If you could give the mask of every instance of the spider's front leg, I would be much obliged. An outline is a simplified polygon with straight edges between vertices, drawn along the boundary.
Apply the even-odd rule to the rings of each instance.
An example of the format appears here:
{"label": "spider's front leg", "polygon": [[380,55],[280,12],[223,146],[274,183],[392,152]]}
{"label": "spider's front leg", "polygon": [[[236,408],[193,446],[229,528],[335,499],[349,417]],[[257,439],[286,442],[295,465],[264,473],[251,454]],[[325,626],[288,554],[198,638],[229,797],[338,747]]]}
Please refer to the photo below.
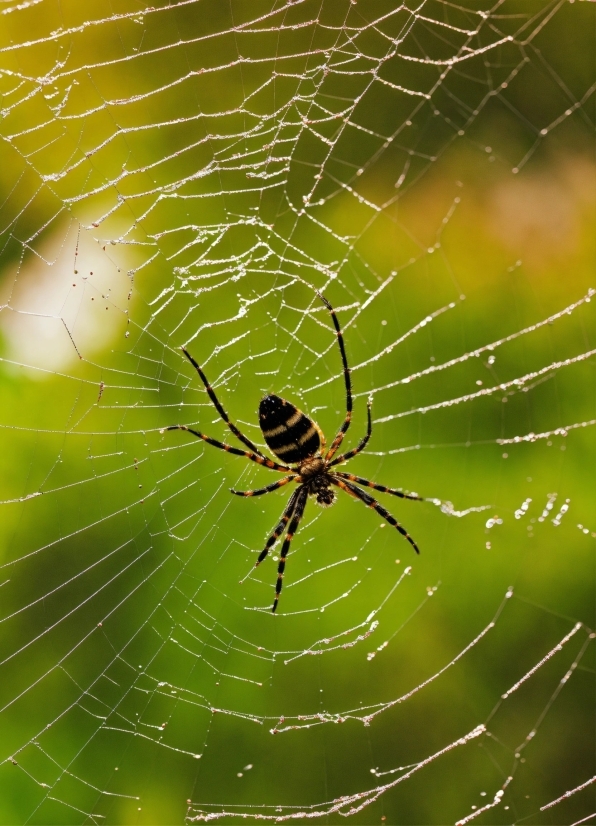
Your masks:
{"label": "spider's front leg", "polygon": [[334,475],[331,480],[333,484],[344,490],[348,494],[358,499],[373,509],[402,535],[412,546],[417,554],[421,553],[416,543],[413,539],[398,521],[370,495],[347,480],[345,481]]}
{"label": "spider's front leg", "polygon": [[276,593],[271,612],[275,613],[282,588],[286,559],[293,538],[297,530],[305,509],[308,495],[308,490],[305,486],[301,486],[296,492],[297,497],[293,515],[282,547],[278,569],[278,575],[276,585]]}
{"label": "spider's front leg", "polygon": [[425,501],[425,499],[416,494],[408,493],[382,485],[373,482],[365,478],[342,472],[334,471],[335,476],[373,489],[382,492],[387,493],[405,499],[417,501]]}
{"label": "spider's front leg", "polygon": [[268,539],[255,564],[255,567],[258,567],[268,554],[270,550],[277,540],[285,528],[294,511],[298,496],[302,488],[297,488],[290,498],[279,523]]}

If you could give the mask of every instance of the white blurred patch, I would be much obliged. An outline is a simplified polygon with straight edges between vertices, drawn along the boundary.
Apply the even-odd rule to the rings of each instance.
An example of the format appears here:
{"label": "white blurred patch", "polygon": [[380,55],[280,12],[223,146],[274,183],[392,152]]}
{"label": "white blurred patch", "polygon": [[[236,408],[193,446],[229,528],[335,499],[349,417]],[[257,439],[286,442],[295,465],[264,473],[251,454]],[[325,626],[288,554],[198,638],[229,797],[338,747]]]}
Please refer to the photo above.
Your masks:
{"label": "white blurred patch", "polygon": [[32,367],[31,377],[42,379],[57,371],[69,370],[79,359],[90,359],[117,338],[126,336],[131,282],[122,258],[127,252],[118,247],[118,262],[114,258],[116,247],[105,247],[73,221],[68,227],[63,226],[34,249],[28,249],[20,265],[4,275],[0,289],[0,330],[5,346],[5,359],[18,365]]}

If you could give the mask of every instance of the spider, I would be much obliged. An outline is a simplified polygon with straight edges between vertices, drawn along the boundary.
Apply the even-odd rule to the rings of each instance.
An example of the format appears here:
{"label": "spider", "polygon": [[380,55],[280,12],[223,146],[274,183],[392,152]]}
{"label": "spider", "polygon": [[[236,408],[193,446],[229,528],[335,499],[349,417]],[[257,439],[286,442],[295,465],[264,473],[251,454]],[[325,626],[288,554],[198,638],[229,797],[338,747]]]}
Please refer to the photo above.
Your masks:
{"label": "spider", "polygon": [[357,485],[363,485],[378,491],[406,499],[422,501],[422,497],[377,484],[364,478],[333,469],[354,457],[366,447],[372,432],[371,409],[373,399],[369,398],[367,408],[368,422],[367,431],[356,447],[333,458],[337,452],[351,423],[352,413],[352,394],[350,373],[341,329],[334,309],[324,295],[317,293],[330,313],[335,329],[342,361],[346,394],[346,415],[327,453],[324,434],[317,424],[290,402],[276,395],[267,395],[261,401],[259,407],[259,422],[265,441],[272,452],[282,463],[276,462],[264,455],[253,442],[244,435],[230,419],[209,383],[202,369],[185,347],[180,348],[198,373],[215,408],[230,430],[249,450],[243,450],[221,442],[185,425],[172,425],[160,431],[183,430],[216,447],[287,475],[281,479],[260,489],[244,491],[231,489],[231,493],[245,497],[258,496],[272,492],[291,482],[299,484],[291,496],[278,524],[268,539],[255,564],[259,567],[287,526],[287,531],[280,554],[272,613],[276,611],[282,588],[287,555],[304,513],[308,496],[314,496],[318,504],[324,507],[332,506],[336,497],[333,485],[373,509],[402,535],[419,554],[419,549],[414,540],[394,517],[371,496]]}

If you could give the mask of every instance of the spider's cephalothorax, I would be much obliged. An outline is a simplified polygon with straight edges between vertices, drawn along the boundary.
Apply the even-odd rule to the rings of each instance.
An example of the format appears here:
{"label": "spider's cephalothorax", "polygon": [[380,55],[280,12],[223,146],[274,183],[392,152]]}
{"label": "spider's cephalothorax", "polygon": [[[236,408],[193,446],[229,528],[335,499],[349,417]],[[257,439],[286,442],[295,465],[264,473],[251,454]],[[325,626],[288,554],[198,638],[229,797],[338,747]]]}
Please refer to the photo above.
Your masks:
{"label": "spider's cephalothorax", "polygon": [[299,467],[300,476],[309,493],[315,497],[318,504],[324,507],[331,506],[334,502],[336,497],[334,492],[331,487],[333,483],[332,475],[327,472],[327,466],[324,459],[320,456],[315,456],[304,460]]}
{"label": "spider's cephalothorax", "polygon": [[364,486],[402,498],[421,501],[421,497],[374,483],[364,478],[334,470],[336,466],[345,462],[362,451],[368,442],[372,433],[371,402],[369,398],[367,432],[355,448],[333,459],[351,423],[352,409],[351,379],[341,330],[334,310],[325,297],[318,294],[331,314],[337,337],[342,361],[346,394],[346,416],[331,446],[327,452],[324,435],[316,423],[285,399],[275,395],[268,395],[261,400],[259,408],[259,422],[266,444],[282,464],[276,462],[264,455],[230,420],[201,368],[184,347],[183,352],[198,372],[210,398],[221,417],[232,432],[249,450],[242,450],[213,439],[198,431],[183,425],[169,426],[166,430],[180,429],[191,433],[209,444],[287,475],[278,481],[257,490],[241,491],[231,490],[234,494],[246,497],[257,496],[271,492],[291,482],[299,484],[290,498],[279,523],[267,541],[255,564],[257,566],[263,561],[281,534],[287,530],[280,554],[275,597],[272,612],[276,610],[282,587],[287,554],[304,512],[308,495],[314,496],[318,504],[329,507],[335,500],[334,485],[373,509],[409,541],[418,554],[419,550],[414,541],[392,515],[358,485]]}

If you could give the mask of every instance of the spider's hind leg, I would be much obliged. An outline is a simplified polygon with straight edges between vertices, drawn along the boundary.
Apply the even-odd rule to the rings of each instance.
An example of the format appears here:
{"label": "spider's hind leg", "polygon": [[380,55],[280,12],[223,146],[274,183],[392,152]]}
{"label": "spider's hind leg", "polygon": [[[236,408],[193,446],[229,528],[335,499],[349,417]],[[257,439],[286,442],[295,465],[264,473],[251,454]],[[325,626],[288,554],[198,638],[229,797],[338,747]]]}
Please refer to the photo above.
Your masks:
{"label": "spider's hind leg", "polygon": [[365,448],[372,434],[372,421],[371,417],[372,397],[370,397],[367,404],[367,417],[368,421],[366,434],[362,438],[357,446],[348,452],[337,457],[328,465],[331,467],[346,462],[359,453]]}
{"label": "spider's hind leg", "polygon": [[172,425],[162,429],[159,433],[164,433],[168,431],[179,430],[189,433],[211,445],[234,455],[243,456],[248,459],[278,472],[291,472],[291,468],[285,465],[282,465],[260,455],[239,449],[211,438],[199,431],[185,425]]}
{"label": "spider's hind leg", "polygon": [[345,418],[330,448],[325,457],[326,461],[330,461],[339,447],[351,423],[353,405],[350,372],[343,337],[343,333],[334,309],[328,300],[321,293],[317,293],[329,311],[334,325],[342,362],[346,395],[346,411]]}
{"label": "spider's hind leg", "polygon": [[199,375],[212,402],[220,416],[234,435],[254,453],[262,458],[266,458],[264,455],[252,441],[246,437],[230,419],[209,382],[201,367],[185,347],[181,347],[182,352],[193,366]]}

